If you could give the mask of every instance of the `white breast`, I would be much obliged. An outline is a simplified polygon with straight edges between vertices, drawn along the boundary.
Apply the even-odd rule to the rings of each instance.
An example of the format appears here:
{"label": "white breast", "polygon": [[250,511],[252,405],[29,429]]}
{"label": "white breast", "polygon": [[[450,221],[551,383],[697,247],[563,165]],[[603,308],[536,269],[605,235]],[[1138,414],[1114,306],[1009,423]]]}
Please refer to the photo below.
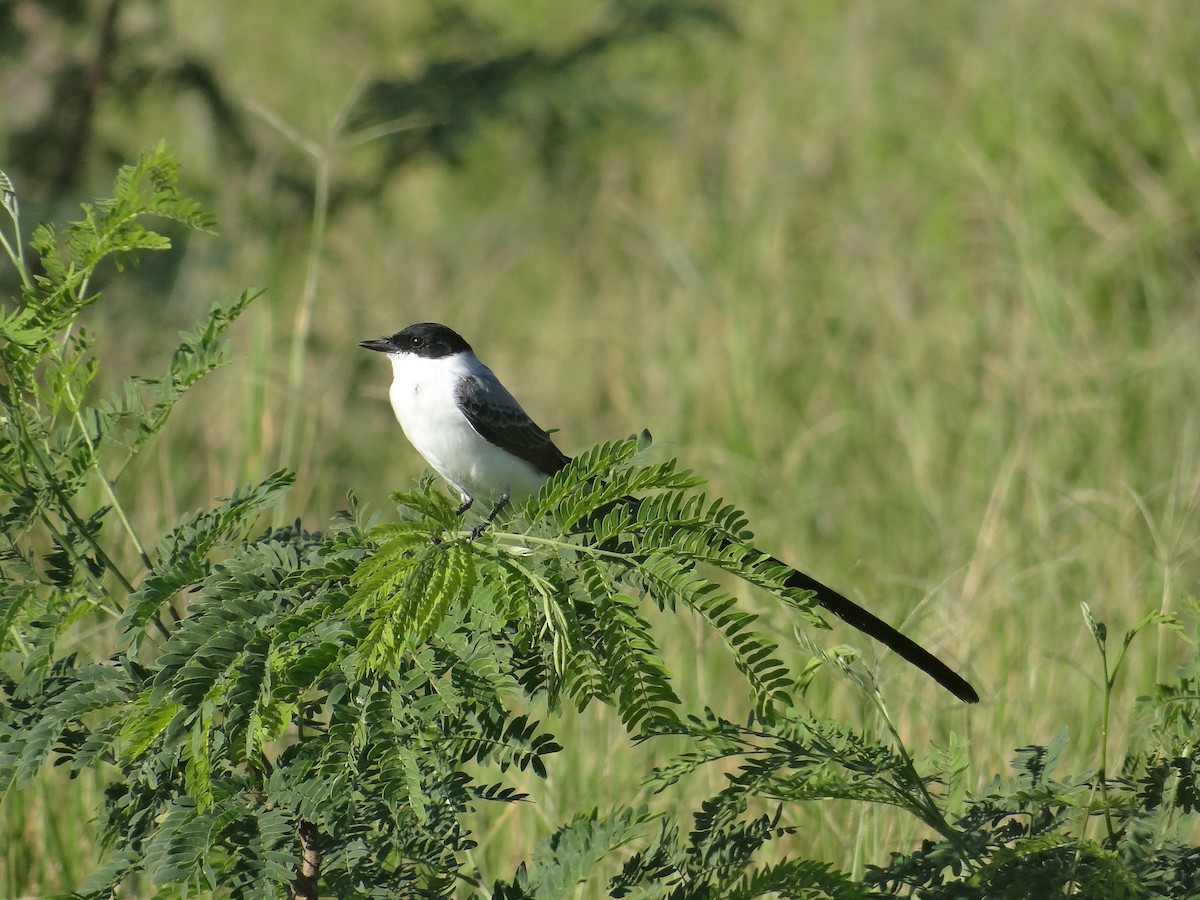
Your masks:
{"label": "white breast", "polygon": [[431,466],[465,496],[495,501],[505,494],[519,500],[536,490],[545,479],[544,475],[522,460],[502,450],[479,435],[458,408],[455,393],[459,380],[471,374],[493,376],[473,355],[459,354],[441,359],[427,359],[408,354],[389,354],[394,368],[390,396],[394,412],[407,438]]}

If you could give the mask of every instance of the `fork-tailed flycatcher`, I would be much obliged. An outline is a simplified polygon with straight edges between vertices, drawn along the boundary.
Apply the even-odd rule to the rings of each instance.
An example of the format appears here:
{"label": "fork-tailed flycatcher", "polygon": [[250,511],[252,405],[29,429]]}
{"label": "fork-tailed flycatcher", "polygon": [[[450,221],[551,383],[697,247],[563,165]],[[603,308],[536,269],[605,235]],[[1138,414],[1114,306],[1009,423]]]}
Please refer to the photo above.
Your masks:
{"label": "fork-tailed flycatcher", "polygon": [[[495,502],[488,521],[512,498],[524,498],[571,461],[538,426],[460,335],[440,323],[413,324],[390,336],[360,342],[360,347],[388,354],[394,371],[389,400],[405,435],[427,462],[461,494],[460,513],[466,511],[479,496]],[[786,586],[813,592],[819,605],[860,631],[884,644],[965,702],[975,703],[980,698],[972,686],[935,656],[880,619],[827,586],[781,562],[790,571]]]}

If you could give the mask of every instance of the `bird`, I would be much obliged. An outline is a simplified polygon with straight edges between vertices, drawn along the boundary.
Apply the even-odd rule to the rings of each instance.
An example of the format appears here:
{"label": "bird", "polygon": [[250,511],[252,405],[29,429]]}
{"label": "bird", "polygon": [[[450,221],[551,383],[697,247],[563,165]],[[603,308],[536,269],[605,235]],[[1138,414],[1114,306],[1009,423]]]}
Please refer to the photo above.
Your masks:
{"label": "bird", "polygon": [[462,502],[457,513],[465,513],[480,495],[496,502],[489,517],[493,518],[514,495],[520,497],[533,493],[548,477],[566,466],[571,460],[557,448],[547,432],[538,427],[490,369],[479,360],[468,343],[454,330],[437,323],[413,324],[388,337],[361,341],[358,346],[387,354],[394,372],[389,397],[394,413],[410,443],[440,475],[459,492]]}
{"label": "bird", "polygon": [[[528,496],[572,460],[556,446],[549,432],[538,426],[488,366],[479,360],[468,341],[444,324],[425,322],[410,325],[392,335],[358,342],[362,348],[387,354],[394,372],[388,399],[407,439],[432,468],[458,492],[462,500],[457,513],[463,514],[481,497],[494,503],[480,528],[471,532],[477,537],[511,500]],[[789,570],[785,586],[811,592],[820,606],[838,618],[899,654],[965,703],[977,703],[980,697],[972,685],[936,656],[863,607],[818,580],[769,555],[771,561]]]}

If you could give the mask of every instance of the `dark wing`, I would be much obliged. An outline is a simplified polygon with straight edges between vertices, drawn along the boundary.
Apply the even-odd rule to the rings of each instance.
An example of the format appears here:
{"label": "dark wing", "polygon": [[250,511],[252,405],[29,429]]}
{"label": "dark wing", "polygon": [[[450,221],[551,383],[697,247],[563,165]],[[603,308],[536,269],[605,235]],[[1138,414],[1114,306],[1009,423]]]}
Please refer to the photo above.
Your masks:
{"label": "dark wing", "polygon": [[522,459],[547,476],[554,474],[566,466],[571,460],[557,448],[547,432],[540,428],[524,411],[508,391],[497,380],[486,381],[474,375],[460,380],[457,392],[458,405],[475,431],[488,441]]}

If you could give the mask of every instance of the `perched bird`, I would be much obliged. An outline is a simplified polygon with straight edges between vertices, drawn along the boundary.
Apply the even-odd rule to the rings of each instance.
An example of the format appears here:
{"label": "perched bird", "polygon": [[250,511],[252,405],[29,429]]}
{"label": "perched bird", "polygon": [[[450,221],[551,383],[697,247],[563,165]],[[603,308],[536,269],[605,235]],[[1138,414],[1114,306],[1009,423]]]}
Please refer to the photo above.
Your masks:
{"label": "perched bird", "polygon": [[[523,499],[570,462],[545,431],[532,420],[492,371],[477,358],[469,344],[455,331],[438,323],[413,324],[390,336],[360,342],[360,347],[388,354],[394,371],[389,397],[404,434],[426,461],[461,494],[460,514],[469,509],[478,496],[495,503],[486,519],[489,523],[512,498]],[[813,592],[819,605],[858,630],[884,644],[965,702],[976,703],[980,697],[972,686],[937,657],[865,609],[810,576],[776,560],[791,571],[786,586]]]}

